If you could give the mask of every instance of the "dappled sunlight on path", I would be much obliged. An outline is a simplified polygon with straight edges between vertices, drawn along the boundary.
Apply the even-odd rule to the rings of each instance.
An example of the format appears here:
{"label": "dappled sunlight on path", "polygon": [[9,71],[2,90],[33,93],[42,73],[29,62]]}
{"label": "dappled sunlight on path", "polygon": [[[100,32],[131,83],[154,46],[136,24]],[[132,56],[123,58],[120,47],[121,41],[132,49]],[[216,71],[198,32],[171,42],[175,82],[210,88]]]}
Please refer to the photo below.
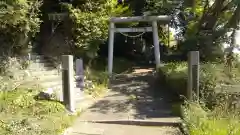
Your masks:
{"label": "dappled sunlight on path", "polygon": [[[159,91],[160,87],[156,85],[155,78],[154,78],[152,69],[146,69],[142,70],[136,69],[132,74],[118,75],[115,79],[111,81],[111,91],[107,95],[92,106],[81,115],[77,120],[73,128],[73,132],[83,134],[83,132],[91,134],[90,133],[93,127],[97,127],[103,130],[101,134],[108,135],[126,135],[124,134],[141,135],[145,131],[153,135],[170,135],[181,134],[177,127],[180,121],[180,119],[172,114],[171,109],[171,104],[165,99],[169,98],[167,94],[162,93]],[[83,124],[84,128],[88,128],[89,131],[83,131]],[[75,135],[74,133],[69,135]]]}

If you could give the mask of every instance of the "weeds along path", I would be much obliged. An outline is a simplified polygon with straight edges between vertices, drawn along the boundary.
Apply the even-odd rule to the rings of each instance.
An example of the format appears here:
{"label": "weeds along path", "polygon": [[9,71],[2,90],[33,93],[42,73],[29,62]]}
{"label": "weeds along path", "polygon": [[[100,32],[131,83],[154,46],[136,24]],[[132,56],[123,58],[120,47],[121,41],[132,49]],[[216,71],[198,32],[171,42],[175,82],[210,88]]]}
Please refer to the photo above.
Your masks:
{"label": "weeds along path", "polygon": [[118,75],[115,79],[111,81],[111,86],[112,90],[103,98],[96,103],[87,110],[78,118],[68,134],[69,135],[136,135],[145,135],[147,131],[147,133],[153,135],[182,135],[178,127],[180,120],[178,117],[174,117],[171,111],[171,104],[167,102],[168,97],[167,95],[159,92],[160,87],[156,86],[155,80],[152,69],[136,69],[132,74]]}

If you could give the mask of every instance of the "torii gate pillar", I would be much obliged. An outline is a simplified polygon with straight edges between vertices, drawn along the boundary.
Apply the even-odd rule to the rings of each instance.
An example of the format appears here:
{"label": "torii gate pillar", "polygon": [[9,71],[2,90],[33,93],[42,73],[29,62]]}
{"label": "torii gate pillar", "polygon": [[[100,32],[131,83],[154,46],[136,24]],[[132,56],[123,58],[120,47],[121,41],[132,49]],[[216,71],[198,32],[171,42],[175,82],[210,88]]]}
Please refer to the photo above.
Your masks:
{"label": "torii gate pillar", "polygon": [[114,27],[115,27],[114,23],[111,22],[109,26],[109,38],[108,53],[108,73],[111,77],[112,74],[113,66],[113,57],[114,43]]}
{"label": "torii gate pillar", "polygon": [[157,69],[159,65],[160,67],[161,62],[160,64],[160,52],[159,43],[158,30],[157,25],[157,21],[153,21],[152,23],[153,31],[153,37],[154,49],[155,59],[156,67]]}
{"label": "torii gate pillar", "polygon": [[[171,18],[170,16],[137,16],[133,17],[114,17],[110,19],[109,30],[109,37],[108,56],[108,73],[110,77],[112,76],[113,64],[113,59],[114,41],[114,33],[117,32],[153,32],[153,38],[154,48],[155,58],[156,68],[158,68],[159,67],[161,63],[160,58],[159,39],[158,34],[158,30],[157,21],[160,21],[165,24],[170,22]],[[115,23],[122,23],[125,22],[152,22],[152,27],[136,28],[115,28]]]}

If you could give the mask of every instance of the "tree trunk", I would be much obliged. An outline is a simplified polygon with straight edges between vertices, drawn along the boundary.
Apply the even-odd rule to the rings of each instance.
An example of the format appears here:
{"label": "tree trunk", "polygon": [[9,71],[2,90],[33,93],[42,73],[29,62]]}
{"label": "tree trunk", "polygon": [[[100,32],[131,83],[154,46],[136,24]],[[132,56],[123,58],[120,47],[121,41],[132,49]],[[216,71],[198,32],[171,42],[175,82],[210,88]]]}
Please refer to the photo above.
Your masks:
{"label": "tree trunk", "polygon": [[201,17],[205,17],[201,20],[205,20],[200,23],[201,27],[200,29],[207,30],[209,30],[214,29],[217,23],[218,19],[220,16],[222,12],[221,11],[221,10],[224,6],[224,1],[226,0],[215,0],[214,4],[209,8],[208,12],[207,12]]}

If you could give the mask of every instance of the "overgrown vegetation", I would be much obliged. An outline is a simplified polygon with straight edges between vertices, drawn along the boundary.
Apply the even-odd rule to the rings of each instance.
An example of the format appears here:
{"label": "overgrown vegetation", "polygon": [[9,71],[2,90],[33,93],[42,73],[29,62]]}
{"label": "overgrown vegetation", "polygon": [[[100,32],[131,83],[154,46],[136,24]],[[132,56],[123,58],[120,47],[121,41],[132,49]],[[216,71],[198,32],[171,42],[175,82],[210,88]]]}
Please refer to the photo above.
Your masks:
{"label": "overgrown vegetation", "polygon": [[[232,72],[229,72],[228,68],[223,65],[224,64],[205,63],[200,65],[200,91],[203,92],[217,92],[221,91],[222,86],[238,84],[239,82],[240,72],[239,74],[238,68],[236,68],[232,69]],[[187,63],[183,62],[172,62],[174,63],[169,63],[164,66],[159,68],[160,81],[170,90],[179,95],[187,96],[186,95],[187,85],[188,71],[187,73],[188,66],[187,68]]]}
{"label": "overgrown vegetation", "polygon": [[12,91],[0,91],[0,110],[1,108],[0,115],[1,120],[0,123],[0,134],[9,135],[13,135],[17,134],[22,135],[58,135],[64,131],[68,127],[72,124],[73,116],[68,115],[66,111],[64,106],[60,103],[55,101],[38,101],[33,98],[38,94],[39,90],[30,88],[32,89],[16,89]]}
{"label": "overgrown vegetation", "polygon": [[[1,85],[0,90],[0,134],[9,135],[13,135],[17,134],[22,135],[48,135],[52,134],[54,135],[58,135],[63,132],[66,128],[70,126],[73,120],[74,116],[70,116],[67,112],[64,105],[63,105],[55,99],[51,100],[39,100],[36,98],[40,92],[44,89],[39,87],[33,82],[37,80],[27,72],[32,72],[27,68],[24,72],[23,68],[25,68],[25,63],[15,58],[8,58],[6,62],[2,61],[1,68],[2,70],[0,78]],[[32,83],[26,83],[32,80]]]}
{"label": "overgrown vegetation", "polygon": [[239,129],[240,124],[239,120],[240,120],[239,116],[239,112],[235,110],[236,111],[231,111],[227,108],[225,104],[229,102],[227,101],[222,101],[221,105],[218,106],[211,110],[210,110],[204,106],[206,105],[193,102],[186,102],[184,106],[182,106],[183,114],[184,121],[187,125],[188,130],[190,135],[236,135],[240,134],[240,127]]}
{"label": "overgrown vegetation", "polygon": [[[190,135],[202,135],[206,134],[213,135],[224,135],[229,134],[236,135],[240,133],[239,124],[239,99],[240,95],[239,92],[238,87],[232,88],[232,86],[239,86],[239,78],[240,74],[238,68],[233,68],[231,72],[224,65],[211,63],[200,64],[200,102],[188,101],[185,97],[180,103],[179,100],[173,104],[173,109],[174,113],[182,116],[187,126]],[[163,85],[167,88],[168,92],[171,92],[177,96],[177,99],[179,99],[182,95],[186,97],[187,87],[187,63],[182,62],[169,63],[159,69],[160,80]]]}

